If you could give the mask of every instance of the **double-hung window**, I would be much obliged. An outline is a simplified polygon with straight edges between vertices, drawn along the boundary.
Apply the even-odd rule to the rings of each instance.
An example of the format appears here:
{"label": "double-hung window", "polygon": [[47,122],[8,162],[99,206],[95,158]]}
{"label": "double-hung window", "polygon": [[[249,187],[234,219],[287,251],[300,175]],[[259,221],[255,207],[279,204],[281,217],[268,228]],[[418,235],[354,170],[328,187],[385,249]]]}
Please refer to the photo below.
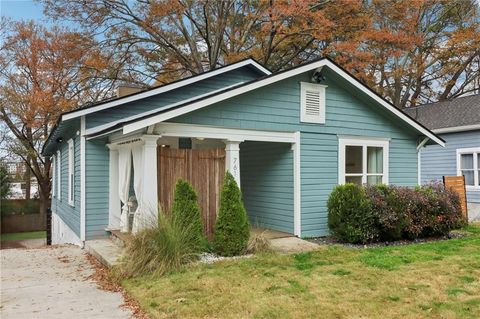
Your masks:
{"label": "double-hung window", "polygon": [[61,171],[62,160],[61,155],[61,150],[58,150],[57,152],[56,163],[57,175],[56,173],[57,188],[56,190],[57,200],[61,200],[61,195],[62,191],[61,184],[62,183],[61,180],[62,180]]}
{"label": "double-hung window", "polygon": [[472,190],[480,190],[480,148],[468,148],[464,149],[457,149],[457,176],[464,176],[466,188]]}
{"label": "double-hung window", "polygon": [[346,138],[339,138],[339,184],[349,183],[374,185],[377,184],[388,184],[388,165],[389,141],[384,139],[375,139],[350,137]]}
{"label": "double-hung window", "polygon": [[71,138],[68,142],[68,204],[72,206],[74,206],[74,142]]}

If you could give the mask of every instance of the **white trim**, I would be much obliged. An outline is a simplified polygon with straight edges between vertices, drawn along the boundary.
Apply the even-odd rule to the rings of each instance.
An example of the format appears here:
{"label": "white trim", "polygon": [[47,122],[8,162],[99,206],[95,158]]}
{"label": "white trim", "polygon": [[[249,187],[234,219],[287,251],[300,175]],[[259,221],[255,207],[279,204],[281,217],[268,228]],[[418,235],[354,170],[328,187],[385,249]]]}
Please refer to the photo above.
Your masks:
{"label": "white trim", "polygon": [[[109,129],[120,123],[131,121],[140,118],[156,113],[160,110],[158,108],[152,110],[131,116],[127,117],[105,124],[91,128],[86,130],[86,135],[92,135],[99,132]],[[203,94],[186,99],[173,103],[163,106],[160,109],[164,108],[169,109],[188,102],[203,98],[203,97],[211,95],[242,84],[245,82],[240,82],[235,84],[225,87]],[[154,126],[152,124],[149,128]]]}
{"label": "white trim", "polygon": [[467,191],[480,191],[480,175],[479,168],[478,157],[480,153],[480,147],[475,147],[471,148],[456,149],[456,164],[457,176],[462,176],[461,169],[461,154],[473,154],[473,163],[474,181],[474,185],[465,185]]}
{"label": "white trim", "polygon": [[52,212],[51,220],[52,242],[53,245],[62,244],[73,244],[81,247],[84,245],[80,239],[70,227],[65,223],[61,217],[54,212]]}
{"label": "white trim", "polygon": [[404,113],[371,91],[364,85],[344,71],[328,60],[324,59],[322,60],[291,69],[291,70],[271,75],[266,78],[217,95],[203,100],[192,103],[186,106],[159,114],[133,123],[127,124],[123,127],[123,132],[126,133],[132,132],[154,124],[166,121],[170,119],[202,108],[210,105],[239,95],[271,84],[320,67],[327,66],[351,84],[355,86],[361,91],[408,124],[424,135],[428,137],[440,145],[444,147],[445,143],[441,139],[431,132],[409,117]]}
{"label": "white trim", "polygon": [[475,130],[479,130],[480,128],[480,124],[472,124],[474,125],[457,126],[453,127],[443,128],[433,129],[432,131],[437,134],[446,133],[451,133],[458,132]]}
{"label": "white trim", "polygon": [[75,148],[73,139],[69,139],[71,140],[68,140],[67,153],[67,164],[68,178],[68,182],[67,201],[70,206],[74,206],[74,196],[75,190],[74,192],[75,183],[74,179],[75,173],[75,157],[74,148]]}
{"label": "white trim", "polygon": [[61,149],[57,150],[57,158],[58,162],[57,167],[57,200],[60,201],[61,201],[61,192],[62,194],[61,182],[62,178],[61,171],[62,160],[61,155]]}
{"label": "white trim", "polygon": [[108,229],[120,229],[121,200],[120,199],[118,189],[119,178],[118,157],[118,149],[110,149],[109,152],[109,218]]}
{"label": "white trim", "polygon": [[294,235],[301,237],[301,132],[294,132],[295,143],[291,145],[293,149],[294,167]]}
{"label": "white trim", "polygon": [[419,144],[417,147],[417,185],[421,185],[421,153],[422,149],[425,145],[428,142],[429,138],[424,138]]}
{"label": "white trim", "polygon": [[[56,198],[56,192],[55,192],[57,187],[56,180],[56,156],[54,155],[52,155],[52,161],[51,165],[52,169],[52,180],[51,187],[52,199],[55,198]],[[51,205],[52,207],[54,206],[52,205]]]}
{"label": "white trim", "polygon": [[185,124],[169,123],[161,123],[156,126],[155,133],[161,136],[173,136],[205,138],[222,139],[226,139],[232,141],[242,141],[246,140],[253,141],[274,142],[291,143],[295,143],[295,136],[293,132],[286,132],[266,131],[256,130],[234,129],[206,126]]}
{"label": "white trim", "polygon": [[86,236],[86,152],[85,129],[86,125],[85,116],[82,116],[80,123],[80,239],[85,242]]}
{"label": "white trim", "polygon": [[[304,82],[300,82],[300,122],[308,123],[312,123],[325,124],[326,102],[326,85],[323,85],[315,83]],[[316,116],[307,114],[307,101],[306,92],[309,91],[314,91],[318,92],[319,96],[319,114]]]}
{"label": "white trim", "polygon": [[367,147],[383,147],[383,163],[382,184],[389,184],[389,139],[384,139],[365,137],[353,137],[345,138],[339,136],[338,141],[338,184],[345,184],[345,172],[346,146],[362,146],[362,173],[357,174],[362,177],[362,184],[367,183]]}
{"label": "white trim", "polygon": [[145,92],[132,95],[113,101],[104,103],[100,105],[78,110],[78,111],[62,115],[61,119],[64,121],[68,120],[99,111],[127,103],[139,100],[163,93],[189,85],[224,73],[250,65],[258,69],[258,70],[266,75],[270,75],[272,73],[261,65],[252,59],[249,59],[242,61],[214,70],[192,77],[159,87]]}

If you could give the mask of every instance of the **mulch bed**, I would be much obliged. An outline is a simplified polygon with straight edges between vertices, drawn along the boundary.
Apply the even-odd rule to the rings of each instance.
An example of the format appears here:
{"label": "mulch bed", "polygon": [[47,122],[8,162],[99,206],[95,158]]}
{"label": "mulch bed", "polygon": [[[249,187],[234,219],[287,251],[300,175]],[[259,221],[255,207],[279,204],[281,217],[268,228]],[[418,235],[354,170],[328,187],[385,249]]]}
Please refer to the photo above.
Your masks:
{"label": "mulch bed", "polygon": [[381,242],[365,244],[354,244],[342,242],[333,237],[328,236],[324,237],[310,238],[306,240],[319,245],[341,245],[348,248],[360,249],[380,247],[391,246],[401,246],[422,243],[430,242],[447,240],[464,237],[465,235],[461,233],[454,232],[446,236],[438,237],[433,237],[425,238],[410,240],[401,240],[390,242]]}
{"label": "mulch bed", "polygon": [[150,318],[141,308],[138,301],[129,296],[125,289],[113,279],[110,273],[109,269],[102,264],[93,256],[87,253],[86,254],[87,258],[91,264],[94,269],[94,271],[92,275],[87,278],[96,282],[100,289],[107,291],[113,292],[117,292],[121,293],[125,301],[122,307],[129,309],[133,312],[133,317],[139,319],[148,319]]}

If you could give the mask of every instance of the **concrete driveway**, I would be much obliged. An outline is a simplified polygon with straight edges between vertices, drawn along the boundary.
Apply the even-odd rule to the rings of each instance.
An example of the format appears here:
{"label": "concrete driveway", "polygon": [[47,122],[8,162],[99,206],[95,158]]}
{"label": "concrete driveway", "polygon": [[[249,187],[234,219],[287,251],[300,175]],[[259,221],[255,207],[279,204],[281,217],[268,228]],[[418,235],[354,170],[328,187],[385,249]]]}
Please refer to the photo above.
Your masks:
{"label": "concrete driveway", "polygon": [[122,295],[118,293],[109,292],[99,289],[94,281],[87,278],[93,273],[93,269],[86,257],[84,251],[75,246],[61,246],[61,247],[37,249],[15,249],[1,250],[1,302],[0,315],[1,319],[18,318],[66,318],[70,319],[79,318],[132,318],[132,312],[120,307],[124,302]]}

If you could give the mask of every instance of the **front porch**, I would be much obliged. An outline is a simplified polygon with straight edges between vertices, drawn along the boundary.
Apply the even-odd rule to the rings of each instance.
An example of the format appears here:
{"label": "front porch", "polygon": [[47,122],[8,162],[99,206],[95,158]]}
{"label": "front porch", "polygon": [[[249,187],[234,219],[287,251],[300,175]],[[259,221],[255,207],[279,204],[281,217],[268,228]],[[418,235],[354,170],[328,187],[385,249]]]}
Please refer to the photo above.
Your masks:
{"label": "front porch", "polygon": [[[111,135],[108,147],[110,151],[109,208],[109,224],[107,230],[118,229],[124,232],[136,232],[156,222],[159,211],[169,212],[175,183],[180,178],[187,180],[193,185],[198,194],[206,236],[212,237],[224,173],[227,169],[234,177],[241,189],[251,225],[300,236],[300,206],[299,133],[230,129],[185,124],[161,123],[148,128],[147,134],[138,133],[129,135],[117,134]],[[136,205],[131,199],[136,199]]]}

